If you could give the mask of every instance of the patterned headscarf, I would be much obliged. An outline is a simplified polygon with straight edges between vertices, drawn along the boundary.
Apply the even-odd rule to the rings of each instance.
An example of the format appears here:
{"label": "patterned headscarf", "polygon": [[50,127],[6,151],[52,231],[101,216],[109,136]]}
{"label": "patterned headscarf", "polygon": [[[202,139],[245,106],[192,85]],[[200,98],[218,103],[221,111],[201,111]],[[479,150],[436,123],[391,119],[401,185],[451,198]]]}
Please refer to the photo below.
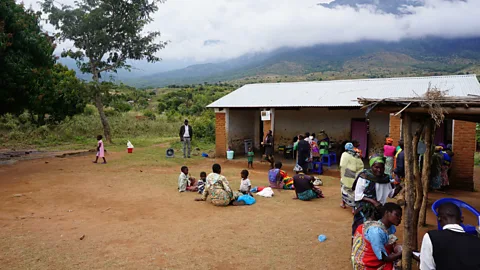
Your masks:
{"label": "patterned headscarf", "polygon": [[348,142],[345,146],[345,148],[346,152],[357,158],[361,157],[360,156],[358,152],[356,151],[355,150],[355,149],[352,143],[350,142]]}
{"label": "patterned headscarf", "polygon": [[354,151],[354,147],[352,143],[351,142],[347,142],[349,143],[345,144],[345,150],[348,151]]}

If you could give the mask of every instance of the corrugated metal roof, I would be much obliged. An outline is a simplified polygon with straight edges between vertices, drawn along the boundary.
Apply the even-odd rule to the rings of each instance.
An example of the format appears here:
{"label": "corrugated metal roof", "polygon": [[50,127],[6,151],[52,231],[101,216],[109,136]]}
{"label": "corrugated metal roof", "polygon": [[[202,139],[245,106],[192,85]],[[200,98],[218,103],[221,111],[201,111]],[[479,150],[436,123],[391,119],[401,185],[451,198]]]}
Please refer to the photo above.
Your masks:
{"label": "corrugated metal roof", "polygon": [[375,79],[344,80],[313,82],[271,83],[246,85],[223,97],[206,107],[213,108],[236,108],[249,107],[253,108],[298,107],[358,107],[357,98],[381,98],[414,97],[422,95],[427,91],[429,84],[442,90],[448,90],[447,96],[455,96],[480,95],[480,85],[475,75],[454,75],[450,76],[418,77]]}

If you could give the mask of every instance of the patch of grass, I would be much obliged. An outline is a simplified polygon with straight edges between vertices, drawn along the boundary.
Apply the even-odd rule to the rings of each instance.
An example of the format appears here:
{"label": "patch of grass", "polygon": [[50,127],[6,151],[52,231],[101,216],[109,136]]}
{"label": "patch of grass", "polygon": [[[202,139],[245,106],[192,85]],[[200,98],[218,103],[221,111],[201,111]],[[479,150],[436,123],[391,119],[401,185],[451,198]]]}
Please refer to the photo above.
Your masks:
{"label": "patch of grass", "polygon": [[[143,149],[137,149],[137,153],[134,148],[134,153],[123,156],[117,163],[123,165],[123,164],[131,166],[133,165],[138,166],[159,166],[163,167],[176,166],[180,166],[186,163],[186,159],[183,159],[182,144],[175,138],[159,138],[155,139],[149,138],[143,138],[143,140],[137,141],[137,139],[131,141],[133,145],[137,148],[141,147]],[[199,141],[192,141],[192,155],[191,159],[188,159],[188,165],[195,165],[205,159],[201,156],[202,152],[207,152],[205,153],[213,152],[214,147],[214,143],[207,143]],[[126,142],[124,146],[118,146],[116,145],[108,149],[112,151],[126,151]],[[166,158],[166,149],[173,148],[175,152],[175,158]]]}
{"label": "patch of grass", "polygon": [[474,156],[474,163],[476,166],[480,166],[480,153],[478,152],[476,152]]}
{"label": "patch of grass", "polygon": [[[0,117],[0,143],[3,147],[12,148],[32,148],[53,150],[94,148],[96,144],[96,136],[103,133],[102,126],[98,115],[92,115],[85,113],[73,117],[69,117],[59,124],[53,125],[36,126],[26,117],[16,117],[8,114]],[[120,149],[124,147],[129,139],[137,147],[145,147],[154,144],[164,143],[167,140],[172,140],[172,136],[177,136],[179,128],[182,124],[184,117],[181,116],[170,118],[164,115],[156,116],[155,119],[136,119],[138,112],[128,112],[124,113],[117,113],[109,118],[114,145],[110,145],[106,144],[107,148]],[[204,117],[189,117],[198,134],[212,134],[211,128],[214,128],[214,123],[205,124]],[[201,144],[198,146],[199,140],[194,140],[194,146],[203,148]],[[214,141],[210,138],[204,141]],[[180,148],[177,144],[175,147]]]}

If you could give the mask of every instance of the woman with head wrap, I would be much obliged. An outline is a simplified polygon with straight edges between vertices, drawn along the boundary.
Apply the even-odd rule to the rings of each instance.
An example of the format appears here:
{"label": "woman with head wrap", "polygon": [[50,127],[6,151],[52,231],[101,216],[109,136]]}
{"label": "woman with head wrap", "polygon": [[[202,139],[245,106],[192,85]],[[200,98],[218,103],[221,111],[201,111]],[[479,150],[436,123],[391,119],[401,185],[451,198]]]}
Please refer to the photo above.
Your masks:
{"label": "woman with head wrap", "polygon": [[435,147],[435,151],[433,155],[432,156],[432,163],[430,175],[430,188],[436,190],[440,189],[442,185],[442,166],[444,157],[442,152],[443,148],[441,145]]}
{"label": "woman with head wrap", "polygon": [[360,172],[365,168],[363,162],[358,154],[354,149],[353,143],[349,143],[345,144],[345,151],[342,155],[340,159],[340,163],[339,167],[341,174],[341,193],[342,201],[340,206],[345,209],[347,204],[350,208],[355,206],[355,199],[354,190],[352,190],[352,186],[357,175]]}
{"label": "woman with head wrap", "polygon": [[390,176],[384,173],[385,167],[385,162],[383,157],[379,156],[372,156],[370,159],[369,164],[371,168],[363,171],[358,175],[352,187],[355,193],[355,202],[356,202],[354,219],[352,227],[352,236],[358,226],[364,223],[364,221],[371,220],[377,220],[381,218],[378,211],[379,208],[386,203],[388,197],[394,197],[401,189],[400,185],[394,189],[393,183],[390,182]]}
{"label": "woman with head wrap", "polygon": [[385,174],[390,175],[391,175],[393,169],[395,152],[396,148],[393,145],[393,139],[391,138],[386,138],[386,142],[384,146],[384,155],[386,159],[385,164]]}

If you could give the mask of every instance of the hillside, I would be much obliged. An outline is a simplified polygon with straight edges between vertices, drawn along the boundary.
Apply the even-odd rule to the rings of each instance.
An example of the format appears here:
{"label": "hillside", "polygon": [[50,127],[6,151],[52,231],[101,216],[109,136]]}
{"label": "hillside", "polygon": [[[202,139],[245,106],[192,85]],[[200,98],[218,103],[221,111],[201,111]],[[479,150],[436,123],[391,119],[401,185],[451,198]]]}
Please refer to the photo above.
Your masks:
{"label": "hillside", "polygon": [[213,83],[221,81],[235,81],[243,83],[309,80],[315,80],[376,77],[415,76],[466,73],[480,73],[480,38],[462,39],[452,39],[426,38],[428,39],[405,40],[398,42],[389,42],[367,41],[346,44],[324,45],[298,49],[284,49],[269,53],[246,56],[225,62],[191,66],[183,69],[137,78],[133,80],[124,80],[125,83],[140,87],[157,87],[174,84],[194,84],[206,82]]}

